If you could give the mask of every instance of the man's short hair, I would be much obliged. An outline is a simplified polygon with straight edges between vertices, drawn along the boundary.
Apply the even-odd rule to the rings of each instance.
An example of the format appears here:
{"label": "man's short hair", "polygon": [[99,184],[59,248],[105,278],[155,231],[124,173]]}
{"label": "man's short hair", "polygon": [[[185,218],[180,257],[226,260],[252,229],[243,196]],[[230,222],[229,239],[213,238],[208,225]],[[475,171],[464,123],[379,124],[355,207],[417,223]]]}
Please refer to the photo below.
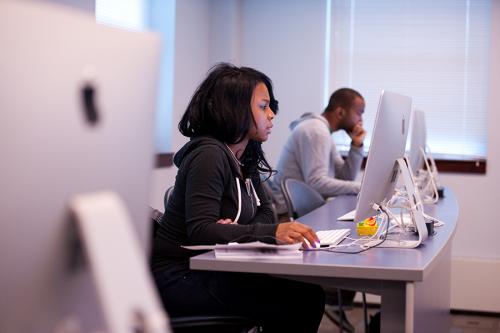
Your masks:
{"label": "man's short hair", "polygon": [[333,112],[338,106],[346,110],[350,109],[355,98],[358,97],[363,99],[362,95],[358,92],[350,88],[340,88],[333,93],[330,97],[329,102],[327,106],[324,111],[327,112]]}

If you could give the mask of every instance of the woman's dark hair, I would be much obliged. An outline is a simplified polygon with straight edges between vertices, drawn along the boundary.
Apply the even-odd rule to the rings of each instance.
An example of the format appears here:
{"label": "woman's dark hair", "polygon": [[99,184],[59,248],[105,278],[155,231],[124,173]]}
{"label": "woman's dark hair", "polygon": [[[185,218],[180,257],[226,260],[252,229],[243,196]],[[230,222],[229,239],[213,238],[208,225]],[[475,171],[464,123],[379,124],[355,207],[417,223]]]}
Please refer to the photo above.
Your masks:
{"label": "woman's dark hair", "polygon": [[338,106],[346,110],[350,109],[354,100],[357,97],[364,99],[361,94],[355,90],[348,88],[340,88],[333,93],[330,98],[327,106],[324,111],[329,112],[334,111]]}
{"label": "woman's dark hair", "polygon": [[[228,144],[240,143],[247,135],[254,121],[251,107],[251,103],[254,90],[258,83],[264,83],[268,90],[270,98],[270,108],[276,114],[278,110],[278,102],[274,96],[271,80],[264,74],[254,69],[247,67],[239,67],[226,63],[221,63],[211,68],[206,78],[197,88],[178,126],[181,133],[186,137],[210,136]],[[242,156],[243,172],[247,175],[256,175],[260,173],[266,173],[270,175],[274,172],[264,157],[260,142],[250,140]]]}

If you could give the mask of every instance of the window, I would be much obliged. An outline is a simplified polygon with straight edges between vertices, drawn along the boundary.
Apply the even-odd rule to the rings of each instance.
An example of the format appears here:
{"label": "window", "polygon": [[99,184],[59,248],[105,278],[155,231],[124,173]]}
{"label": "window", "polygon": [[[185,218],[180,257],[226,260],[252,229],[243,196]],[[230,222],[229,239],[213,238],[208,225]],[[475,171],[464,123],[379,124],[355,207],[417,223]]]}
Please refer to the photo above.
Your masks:
{"label": "window", "polygon": [[[384,89],[411,96],[414,108],[425,111],[427,120],[428,144],[434,154],[454,154],[485,157],[487,153],[487,120],[489,81],[489,56],[491,21],[491,0],[432,0],[412,1],[390,0],[326,0],[331,11],[327,15],[327,54],[329,61],[327,72],[328,95],[336,89],[345,86],[358,90],[366,98],[367,106],[364,118],[365,128],[371,131],[380,93]],[[351,142],[344,133],[335,134],[336,141],[347,145]],[[370,138],[369,132],[366,142],[368,147]]]}
{"label": "window", "polygon": [[142,0],[130,0],[126,1],[116,0],[96,0],[95,8],[96,22],[104,24],[136,31],[145,30],[147,26],[146,23],[147,18],[146,15],[146,3]]}
{"label": "window", "polygon": [[174,53],[175,39],[175,0],[96,0],[96,21],[100,23],[131,30],[139,31],[144,30],[151,30],[159,34],[162,41],[162,56],[160,72],[157,107],[157,111],[155,125],[155,144],[157,153],[164,153],[171,150],[170,144],[171,140],[173,93]]}

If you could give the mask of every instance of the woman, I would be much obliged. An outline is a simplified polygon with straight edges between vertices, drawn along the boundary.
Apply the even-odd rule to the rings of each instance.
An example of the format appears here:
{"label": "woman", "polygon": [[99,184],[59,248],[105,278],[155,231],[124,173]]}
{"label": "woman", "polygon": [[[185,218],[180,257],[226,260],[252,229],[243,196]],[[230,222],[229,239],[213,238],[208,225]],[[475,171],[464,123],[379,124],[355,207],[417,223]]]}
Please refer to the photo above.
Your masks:
{"label": "woman", "polygon": [[220,243],[260,241],[280,244],[301,242],[305,245],[318,242],[317,236],[311,228],[297,222],[275,223],[270,201],[260,184],[260,173],[270,175],[272,170],[265,158],[260,143],[268,139],[278,104],[274,97],[270,78],[252,68],[236,67],[225,63],[214,67],[195,92],[179,124],[180,133],[192,139],[174,156],[174,162],[179,169],[173,191],[154,242],[152,264],[155,280],[167,312],[173,316],[218,314],[239,315],[251,318],[261,323],[265,331],[274,332],[281,331],[316,332],[324,310],[324,295],[322,289],[318,286],[281,279],[262,274],[248,274],[189,270],[189,258],[200,252],[186,250],[180,245],[203,245]]}

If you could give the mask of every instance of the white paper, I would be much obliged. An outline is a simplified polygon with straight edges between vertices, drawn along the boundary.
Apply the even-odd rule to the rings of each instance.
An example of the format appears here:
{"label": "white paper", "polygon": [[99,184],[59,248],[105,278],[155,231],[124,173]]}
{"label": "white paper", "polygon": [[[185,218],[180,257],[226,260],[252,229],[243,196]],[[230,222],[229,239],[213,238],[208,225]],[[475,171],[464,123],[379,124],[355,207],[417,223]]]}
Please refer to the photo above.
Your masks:
{"label": "white paper", "polygon": [[180,247],[186,248],[184,249],[195,250],[211,250],[215,249],[215,245],[197,245],[187,246],[183,245]]}
{"label": "white paper", "polygon": [[215,250],[215,258],[236,259],[261,259],[265,260],[280,259],[302,259],[303,256],[300,250],[302,244],[300,243],[281,245],[268,244],[256,241],[258,242],[244,243],[234,243],[210,245],[184,246],[182,247],[193,250]]}
{"label": "white paper", "polygon": [[271,244],[265,243],[258,241],[254,242],[246,243],[237,243],[219,244],[215,245],[215,249],[233,249],[231,250],[238,249],[266,249],[287,250],[297,250],[301,248],[301,243],[288,244],[282,245]]}
{"label": "white paper", "polygon": [[225,244],[207,245],[203,245],[181,246],[184,248],[191,250],[206,250],[223,249],[227,248],[235,250],[238,249],[259,249],[259,248],[263,249],[267,248],[267,249],[290,250],[297,250],[301,248],[302,243],[289,244],[281,245],[269,244],[257,241],[256,242],[244,243],[231,243]]}
{"label": "white paper", "polygon": [[266,248],[246,249],[233,250],[231,249],[225,248],[223,249],[215,249],[215,257],[221,259],[219,258],[230,259],[256,259],[260,260],[293,259],[298,259],[302,260],[303,256],[302,252],[298,250],[279,250]]}

